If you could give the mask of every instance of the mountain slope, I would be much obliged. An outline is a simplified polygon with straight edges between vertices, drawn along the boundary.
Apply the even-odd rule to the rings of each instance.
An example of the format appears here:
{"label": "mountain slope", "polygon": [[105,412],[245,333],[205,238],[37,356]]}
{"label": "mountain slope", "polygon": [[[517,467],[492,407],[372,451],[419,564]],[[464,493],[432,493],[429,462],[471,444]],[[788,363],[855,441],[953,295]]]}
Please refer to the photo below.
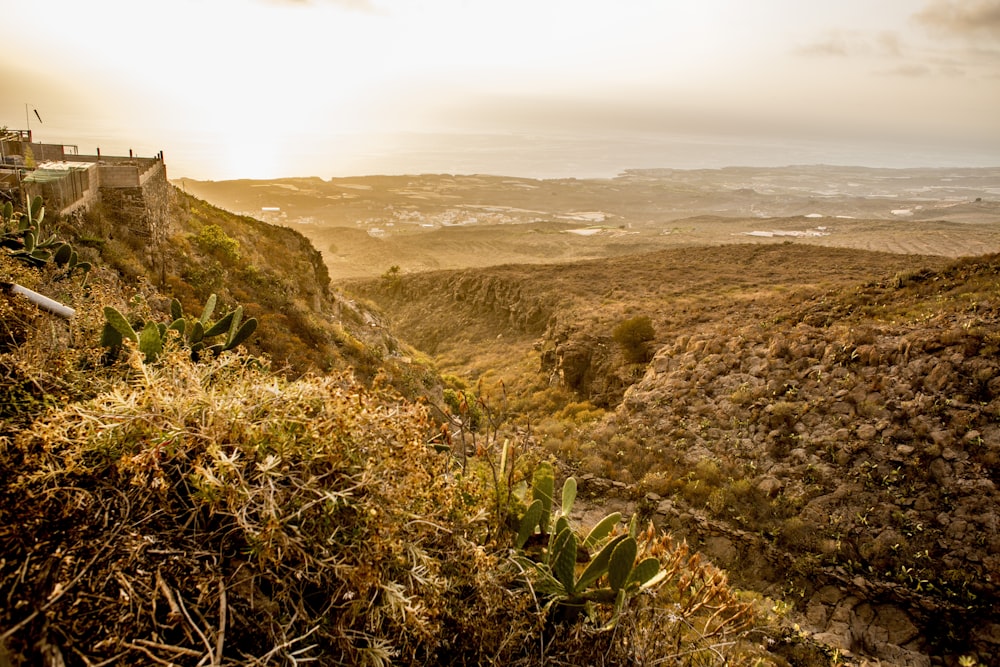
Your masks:
{"label": "mountain slope", "polygon": [[736,244],[664,250],[615,258],[544,266],[512,265],[450,272],[404,273],[378,280],[344,283],[345,289],[376,301],[391,319],[395,331],[414,346],[436,356],[442,370],[469,375],[464,360],[475,358],[473,376],[491,369],[509,376],[508,369],[528,359],[535,368],[544,367],[543,383],[561,380],[583,398],[605,407],[616,405],[626,387],[636,380],[636,368],[623,358],[611,334],[625,318],[650,316],[655,333],[650,350],[698,327],[720,325],[727,317],[767,322],[771,310],[787,302],[802,300],[874,277],[946,265],[945,258],[891,254],[785,243],[765,245]]}
{"label": "mountain slope", "polygon": [[62,225],[64,233],[94,259],[113,267],[127,286],[124,290],[140,295],[155,311],[167,312],[167,295],[179,299],[185,312],[199,313],[210,294],[218,294],[221,308],[242,305],[246,316],[259,319],[259,331],[247,344],[252,353],[266,352],[277,366],[297,375],[309,370],[334,371],[350,367],[363,378],[373,378],[383,367],[405,384],[411,370],[420,375],[421,369],[399,366],[398,355],[412,356],[378,324],[376,316],[332,290],[329,274],[319,252],[303,234],[245,216],[237,216],[172,188],[167,239],[160,247],[150,247],[145,240],[113,228],[99,210]]}

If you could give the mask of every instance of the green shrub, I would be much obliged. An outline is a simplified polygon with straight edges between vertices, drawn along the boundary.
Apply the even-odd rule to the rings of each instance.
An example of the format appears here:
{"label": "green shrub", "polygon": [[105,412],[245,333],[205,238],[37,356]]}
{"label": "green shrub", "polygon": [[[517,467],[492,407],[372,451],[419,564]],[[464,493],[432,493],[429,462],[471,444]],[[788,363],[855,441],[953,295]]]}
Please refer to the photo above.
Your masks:
{"label": "green shrub", "polygon": [[626,359],[632,363],[644,363],[649,360],[650,344],[654,339],[656,334],[649,316],[637,316],[625,320],[618,324],[613,331],[613,338],[621,347]]}
{"label": "green shrub", "polygon": [[444,402],[454,416],[458,417],[469,431],[475,433],[485,426],[485,419],[480,402],[474,393],[470,391],[457,391],[453,389],[446,389],[443,394]]}
{"label": "green shrub", "polygon": [[227,235],[218,224],[211,224],[204,226],[195,239],[197,243],[204,251],[213,255],[221,260],[233,263],[240,259],[240,246],[237,240]]}

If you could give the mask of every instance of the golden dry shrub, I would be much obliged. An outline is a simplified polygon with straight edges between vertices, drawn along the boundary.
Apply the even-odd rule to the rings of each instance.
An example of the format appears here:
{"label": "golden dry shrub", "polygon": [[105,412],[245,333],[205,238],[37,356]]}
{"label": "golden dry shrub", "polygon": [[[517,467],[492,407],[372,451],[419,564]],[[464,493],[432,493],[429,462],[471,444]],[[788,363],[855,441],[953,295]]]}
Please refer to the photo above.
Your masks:
{"label": "golden dry shrub", "polygon": [[0,280],[0,353],[6,352],[25,341],[32,321],[37,312],[35,308],[30,307],[25,301],[5,292]]}
{"label": "golden dry shrub", "polygon": [[[496,558],[466,539],[465,517],[478,515],[480,496],[442,472],[441,459],[424,444],[429,426],[424,408],[360,386],[347,377],[309,377],[290,383],[266,372],[251,358],[230,354],[197,365],[176,350],[154,365],[143,365],[135,355],[129,381],[89,401],[49,411],[13,438],[0,442],[0,597],[14,602],[0,610],[0,636],[11,663],[34,663],[42,651],[59,652],[77,662],[170,662],[184,664],[283,664],[314,657],[321,664],[422,664],[485,649],[497,655],[523,650],[520,636],[533,621],[523,612],[528,599],[512,600]],[[490,646],[465,647],[466,638],[493,642]]]}

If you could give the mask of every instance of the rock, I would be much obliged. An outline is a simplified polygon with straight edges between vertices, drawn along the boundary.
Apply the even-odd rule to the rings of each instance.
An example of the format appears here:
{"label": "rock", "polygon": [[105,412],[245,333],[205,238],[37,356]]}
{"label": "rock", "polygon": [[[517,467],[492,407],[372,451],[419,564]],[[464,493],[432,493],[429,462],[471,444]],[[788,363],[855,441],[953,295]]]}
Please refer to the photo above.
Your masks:
{"label": "rock", "polygon": [[853,405],[844,401],[839,401],[834,403],[830,407],[830,412],[833,414],[842,415],[846,417],[853,417],[855,413],[855,409]]}
{"label": "rock", "polygon": [[950,363],[943,361],[936,364],[930,372],[924,377],[923,382],[925,388],[932,392],[941,392],[949,385],[951,377],[954,373],[954,369]]}
{"label": "rock", "polygon": [[834,610],[830,618],[831,622],[838,622],[846,625],[850,622],[853,609],[859,604],[860,600],[854,596],[846,596],[839,601]]}
{"label": "rock", "polygon": [[979,444],[982,440],[982,435],[980,431],[976,430],[970,430],[964,436],[961,441],[963,445],[967,446],[973,444]]}
{"label": "rock", "polygon": [[952,466],[942,458],[936,458],[931,463],[929,467],[929,471],[932,477],[940,486],[950,482],[952,475]]}
{"label": "rock", "polygon": [[867,441],[872,441],[877,437],[878,433],[874,425],[870,424],[863,424],[857,427],[857,434],[858,438]]}
{"label": "rock", "polygon": [[836,586],[828,585],[820,589],[812,598],[826,605],[833,605],[838,603],[845,598],[845,592]]}
{"label": "rock", "polygon": [[726,537],[722,536],[712,536],[705,539],[702,549],[714,562],[721,566],[728,566],[737,560],[739,556],[738,550],[734,546],[732,541]]}
{"label": "rock", "polygon": [[960,541],[965,535],[968,528],[968,524],[966,521],[959,519],[960,520],[951,521],[947,527],[946,534],[949,538]]}
{"label": "rock", "polygon": [[903,646],[911,642],[919,636],[920,632],[906,613],[894,606],[885,606],[879,608],[875,622],[879,626],[885,630],[887,643]]}
{"label": "rock", "polygon": [[839,650],[848,651],[852,648],[850,639],[846,634],[838,632],[825,632],[814,635],[813,638],[818,642]]}
{"label": "rock", "polygon": [[996,647],[996,653],[993,655],[1000,654],[1000,623],[995,622],[986,624],[977,635],[977,638]]}
{"label": "rock", "polygon": [[881,664],[897,666],[898,667],[931,667],[931,657],[893,644],[883,644],[876,647],[876,654]]}
{"label": "rock", "polygon": [[951,447],[955,441],[954,435],[951,431],[938,429],[939,430],[933,430],[930,434],[930,439],[934,444],[943,449]]}
{"label": "rock", "polygon": [[992,493],[996,490],[996,486],[992,480],[988,479],[981,479],[973,481],[973,490],[978,493],[983,494],[988,494]]}
{"label": "rock", "polygon": [[807,606],[806,611],[806,620],[811,626],[821,628],[826,628],[828,620],[831,610],[828,606],[816,601],[810,601]]}
{"label": "rock", "polygon": [[881,553],[888,553],[899,547],[900,544],[905,542],[905,538],[894,529],[890,527],[881,531],[876,538],[876,543]]}
{"label": "rock", "polygon": [[[851,636],[861,641],[868,633],[873,620],[875,619],[876,613],[872,606],[867,602],[863,602],[850,610],[850,628]],[[874,647],[865,645],[866,651],[873,652]]]}
{"label": "rock", "polygon": [[591,346],[574,341],[566,344],[558,350],[560,359],[559,366],[563,381],[570,389],[584,390],[588,374],[591,370],[591,360],[592,350]]}
{"label": "rock", "polygon": [[784,487],[784,483],[775,477],[771,476],[766,476],[756,483],[756,488],[770,498],[776,497],[781,492]]}

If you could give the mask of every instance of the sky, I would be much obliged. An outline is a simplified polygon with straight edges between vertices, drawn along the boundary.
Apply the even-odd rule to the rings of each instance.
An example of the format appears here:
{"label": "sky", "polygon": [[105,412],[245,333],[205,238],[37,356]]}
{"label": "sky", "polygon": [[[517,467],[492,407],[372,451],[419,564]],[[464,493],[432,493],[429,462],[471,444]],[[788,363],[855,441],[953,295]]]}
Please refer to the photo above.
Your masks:
{"label": "sky", "polygon": [[37,141],[78,145],[81,153],[152,155],[163,149],[171,178],[213,179],[415,173],[486,173],[534,177],[610,177],[627,168],[698,168],[736,165],[851,164],[870,166],[1000,166],[1000,0],[370,0],[4,0],[4,48],[0,50],[0,126],[33,129]]}

